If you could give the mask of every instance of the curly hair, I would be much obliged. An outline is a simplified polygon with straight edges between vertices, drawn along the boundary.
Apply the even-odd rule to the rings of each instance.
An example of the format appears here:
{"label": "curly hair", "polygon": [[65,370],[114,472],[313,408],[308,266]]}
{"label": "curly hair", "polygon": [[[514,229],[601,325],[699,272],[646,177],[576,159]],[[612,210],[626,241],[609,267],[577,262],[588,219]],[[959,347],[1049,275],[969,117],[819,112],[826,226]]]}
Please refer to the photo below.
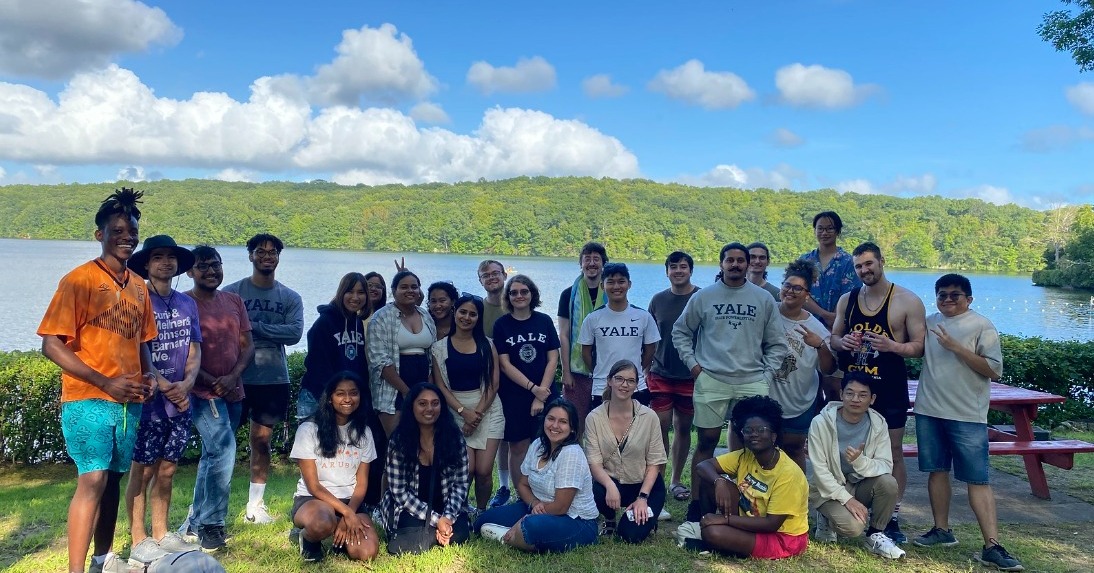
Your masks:
{"label": "curly hair", "polygon": [[[318,426],[317,436],[321,455],[326,458],[333,458],[341,445],[357,446],[369,427],[369,418],[372,408],[370,390],[358,374],[345,370],[333,375],[327,382],[318,400],[318,409],[308,418]],[[356,386],[360,397],[359,407],[350,415],[346,440],[340,434],[334,409],[332,403],[332,397],[338,386],[342,381],[350,381]]]}
{"label": "curly hair", "polygon": [[424,391],[432,391],[441,401],[440,411],[435,423],[434,438],[434,464],[443,467],[453,463],[458,463],[465,448],[465,444],[461,430],[457,425],[453,414],[444,401],[444,395],[438,387],[427,382],[422,382],[410,388],[403,401],[398,425],[391,435],[390,441],[393,447],[398,447],[406,455],[417,459],[420,443],[420,427],[414,415],[414,402]]}
{"label": "curly hair", "polygon": [[797,277],[803,279],[807,285],[813,285],[816,281],[819,274],[819,270],[815,264],[804,259],[798,259],[788,264],[784,272],[784,281],[791,277]]}
{"label": "curly hair", "polygon": [[142,203],[141,199],[144,193],[133,188],[122,187],[121,191],[117,190],[102,201],[100,206],[96,213],[95,222],[97,229],[102,230],[114,215],[125,215],[139,221],[141,217],[141,212],[137,205]]}
{"label": "curly hair", "polygon": [[740,401],[734,406],[731,416],[733,430],[742,441],[744,441],[741,431],[748,419],[755,417],[762,419],[771,428],[773,433],[781,437],[782,431],[783,410],[778,401],[767,396],[751,396]]}

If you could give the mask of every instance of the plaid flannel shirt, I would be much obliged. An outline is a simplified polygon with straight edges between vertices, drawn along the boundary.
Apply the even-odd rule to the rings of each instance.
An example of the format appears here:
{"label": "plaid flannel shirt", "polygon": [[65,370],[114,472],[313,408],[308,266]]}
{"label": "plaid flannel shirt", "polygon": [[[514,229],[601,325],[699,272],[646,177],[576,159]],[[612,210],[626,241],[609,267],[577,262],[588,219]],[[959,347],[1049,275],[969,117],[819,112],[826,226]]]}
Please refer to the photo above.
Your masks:
{"label": "plaid flannel shirt", "polygon": [[[394,303],[390,303],[377,311],[368,321],[366,351],[369,368],[369,381],[374,407],[378,411],[389,414],[397,413],[394,407],[398,391],[381,377],[381,371],[389,365],[399,369],[398,330],[401,326],[402,313]],[[436,338],[436,326],[431,316],[423,308],[415,307],[416,311],[422,316],[423,326],[428,329],[434,339]],[[430,354],[427,349],[425,355],[428,361]]]}
{"label": "plaid flannel shirt", "polygon": [[[458,450],[458,456],[453,458],[453,462],[440,469],[440,484],[445,502],[443,513],[439,514],[431,509],[430,500],[422,498],[428,496],[428,492],[418,492],[418,472],[420,468],[417,452],[408,455],[399,448],[394,434],[388,449],[386,472],[388,482],[388,489],[385,493],[380,508],[383,525],[386,531],[394,531],[402,513],[407,511],[414,517],[428,522],[430,526],[435,526],[440,517],[449,517],[453,522],[466,506],[469,487],[468,462],[466,448],[461,441]],[[460,432],[456,427],[448,429],[436,429],[438,431]]]}

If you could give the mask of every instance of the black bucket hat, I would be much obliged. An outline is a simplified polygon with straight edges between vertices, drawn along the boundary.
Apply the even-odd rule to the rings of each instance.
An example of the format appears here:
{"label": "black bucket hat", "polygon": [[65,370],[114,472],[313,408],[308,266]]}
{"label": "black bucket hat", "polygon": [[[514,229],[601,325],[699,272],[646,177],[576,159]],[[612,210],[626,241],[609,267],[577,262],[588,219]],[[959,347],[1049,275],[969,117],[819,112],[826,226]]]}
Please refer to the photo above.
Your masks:
{"label": "black bucket hat", "polygon": [[152,251],[159,248],[170,248],[176,256],[178,263],[175,276],[179,276],[187,271],[194,265],[195,257],[191,251],[177,245],[173,238],[167,235],[157,235],[145,239],[142,248],[131,256],[127,265],[129,270],[146,279],[148,278],[148,272],[146,268],[151,256]]}

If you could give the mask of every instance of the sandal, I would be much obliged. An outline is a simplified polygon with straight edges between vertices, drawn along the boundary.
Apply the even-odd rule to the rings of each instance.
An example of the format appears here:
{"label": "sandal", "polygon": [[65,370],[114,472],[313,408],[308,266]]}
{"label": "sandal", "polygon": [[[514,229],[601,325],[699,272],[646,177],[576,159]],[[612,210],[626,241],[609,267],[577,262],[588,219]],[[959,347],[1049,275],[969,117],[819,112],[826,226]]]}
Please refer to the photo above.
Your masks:
{"label": "sandal", "polygon": [[675,500],[681,501],[685,501],[689,499],[691,494],[691,490],[682,484],[679,483],[671,485],[670,492]]}

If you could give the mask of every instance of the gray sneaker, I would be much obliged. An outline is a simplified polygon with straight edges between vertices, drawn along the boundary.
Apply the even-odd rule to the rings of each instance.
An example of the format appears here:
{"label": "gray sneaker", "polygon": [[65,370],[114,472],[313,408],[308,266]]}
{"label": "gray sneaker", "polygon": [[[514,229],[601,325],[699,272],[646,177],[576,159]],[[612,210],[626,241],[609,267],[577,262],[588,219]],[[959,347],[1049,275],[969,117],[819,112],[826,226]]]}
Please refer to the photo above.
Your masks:
{"label": "gray sneaker", "polygon": [[89,569],[89,573],[142,573],[146,570],[144,566],[137,567],[132,565],[127,561],[122,559],[112,552],[105,556],[104,562],[98,562],[93,558]]}
{"label": "gray sneaker", "polygon": [[1002,545],[996,544],[984,549],[978,554],[973,553],[973,559],[983,565],[1003,571],[1023,571],[1024,569],[1020,561],[1010,555]]}
{"label": "gray sneaker", "polygon": [[139,543],[131,548],[130,555],[130,560],[138,561],[145,564],[154,562],[171,552],[161,547],[157,542],[150,537],[146,537]]}
{"label": "gray sneaker", "polygon": [[952,532],[952,529],[942,529],[938,527],[933,527],[926,533],[913,539],[913,544],[920,547],[942,546],[949,547],[956,546],[958,542]]}
{"label": "gray sneaker", "polygon": [[160,548],[169,553],[192,551],[200,549],[200,543],[189,543],[176,533],[169,531],[158,543]]}

